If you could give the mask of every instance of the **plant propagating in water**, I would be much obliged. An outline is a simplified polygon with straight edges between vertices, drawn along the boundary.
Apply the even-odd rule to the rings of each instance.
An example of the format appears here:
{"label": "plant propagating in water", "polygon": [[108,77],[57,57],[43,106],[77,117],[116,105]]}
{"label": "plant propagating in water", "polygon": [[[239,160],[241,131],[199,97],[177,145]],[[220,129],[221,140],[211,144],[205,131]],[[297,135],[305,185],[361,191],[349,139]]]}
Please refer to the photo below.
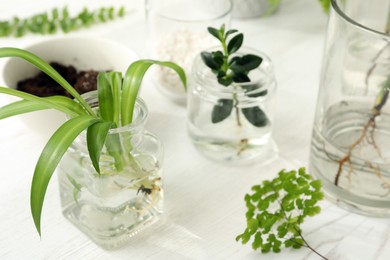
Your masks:
{"label": "plant propagating in water", "polygon": [[[139,167],[136,159],[132,157],[131,152],[132,148],[129,142],[119,149],[116,147],[121,145],[120,140],[108,134],[110,130],[128,125],[133,122],[133,114],[137,97],[143,78],[149,67],[155,64],[171,68],[177,72],[184,86],[186,86],[186,78],[183,69],[174,63],[151,60],[139,60],[132,63],[128,68],[122,79],[122,72],[100,72],[98,76],[98,96],[99,106],[96,111],[88,104],[66,80],[45,61],[30,52],[15,48],[0,48],[0,57],[16,57],[21,58],[31,63],[48,75],[71,94],[75,99],[70,99],[63,96],[40,97],[10,88],[0,87],[0,93],[18,97],[22,99],[0,108],[0,119],[44,109],[56,109],[68,115],[70,119],[58,128],[45,146],[36,164],[31,187],[31,211],[37,231],[41,235],[41,214],[45,195],[49,181],[61,159],[75,139],[85,130],[89,156],[98,175],[103,175],[99,165],[100,155],[104,147],[113,159],[114,157],[114,166],[119,173],[126,168],[130,168],[134,170],[128,174],[140,174],[136,171],[143,171]],[[146,179],[139,183],[138,192],[153,196],[160,191],[153,182],[158,181]],[[70,180],[75,187],[79,189],[78,184]]]}
{"label": "plant propagating in water", "polygon": [[282,247],[298,249],[302,247],[306,247],[322,258],[327,259],[312,248],[308,243],[303,236],[301,225],[307,216],[312,217],[319,213],[322,209],[316,204],[325,197],[321,191],[322,184],[320,180],[312,180],[311,176],[306,172],[305,168],[301,168],[297,171],[287,171],[283,170],[279,172],[277,177],[270,181],[266,180],[260,185],[256,185],[251,188],[252,194],[245,194],[247,227],[244,232],[236,237],[236,241],[240,241],[244,244],[249,242],[253,237],[252,248],[256,250],[260,249],[263,254],[272,251],[276,253],[280,252]]}
{"label": "plant propagating in water", "polygon": [[66,33],[91,26],[95,24],[107,22],[125,16],[125,9],[123,6],[118,8],[112,7],[102,7],[94,10],[90,10],[85,7],[77,14],[72,17],[67,7],[60,8],[54,8],[50,11],[41,13],[25,18],[13,17],[12,19],[0,21],[0,37],[22,37],[29,33],[42,35],[49,34],[53,34],[59,31]]}
{"label": "plant propagating in water", "polygon": [[[257,55],[247,54],[240,56],[235,54],[241,47],[245,36],[234,29],[226,31],[224,24],[218,29],[209,27],[208,32],[220,41],[222,50],[201,53],[201,57],[206,66],[209,67],[216,76],[219,84],[225,87],[232,86],[235,88],[244,88],[244,91],[248,92],[259,87],[254,84],[250,84],[249,72],[257,68],[261,65],[263,59]],[[234,109],[237,125],[241,127],[240,111],[250,123],[256,127],[263,127],[267,125],[268,119],[263,110],[257,106],[245,108],[239,108],[239,102],[236,94],[234,92],[232,99],[219,99],[217,103],[213,108],[211,117],[212,123],[218,123],[224,120],[230,116]],[[247,94],[248,97],[254,97],[265,96],[269,91],[265,90],[257,93]],[[244,85],[240,85],[235,83],[249,83]]]}
{"label": "plant propagating in water", "polygon": [[[368,145],[372,146],[379,157],[382,157],[382,153],[378,143],[377,142],[375,137],[376,125],[376,121],[380,116],[383,108],[388,100],[390,89],[390,75],[388,75],[386,79],[381,83],[379,91],[375,98],[375,100],[368,117],[367,121],[363,127],[361,133],[356,140],[356,141],[349,146],[345,154],[338,162],[338,169],[333,183],[337,186],[339,185],[339,180],[343,172],[345,164],[347,164],[347,173],[349,177],[354,170],[351,160],[353,151],[364,145]],[[373,59],[373,63],[366,73],[365,82],[367,92],[369,80],[373,72],[377,66],[377,61],[385,51],[390,49],[390,43],[386,43]],[[372,169],[378,178],[383,182],[383,186],[390,191],[390,183],[382,176],[380,167],[379,167],[373,162],[368,161],[368,167]],[[389,14],[384,33],[386,34],[390,34],[390,16]]]}

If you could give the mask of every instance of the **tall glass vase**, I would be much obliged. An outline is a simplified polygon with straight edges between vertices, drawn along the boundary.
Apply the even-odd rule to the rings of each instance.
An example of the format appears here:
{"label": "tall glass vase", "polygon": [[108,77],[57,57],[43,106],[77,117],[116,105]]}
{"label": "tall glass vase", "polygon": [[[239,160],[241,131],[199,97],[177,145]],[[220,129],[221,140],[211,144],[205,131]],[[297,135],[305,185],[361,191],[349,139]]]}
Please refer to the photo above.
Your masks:
{"label": "tall glass vase", "polygon": [[321,79],[311,146],[310,165],[311,172],[318,178],[322,180],[325,190],[339,205],[363,214],[378,216],[390,216],[390,104],[388,100],[390,85],[390,0],[332,0],[323,63]]}

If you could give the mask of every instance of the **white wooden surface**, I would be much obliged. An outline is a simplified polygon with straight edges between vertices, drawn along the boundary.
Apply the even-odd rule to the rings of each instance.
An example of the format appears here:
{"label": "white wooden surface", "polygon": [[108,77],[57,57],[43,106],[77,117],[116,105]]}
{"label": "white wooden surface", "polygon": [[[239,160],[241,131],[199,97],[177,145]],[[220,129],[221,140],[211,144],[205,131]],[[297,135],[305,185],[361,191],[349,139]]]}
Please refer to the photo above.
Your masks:
{"label": "white wooden surface", "polygon": [[[243,21],[233,20],[232,26],[246,33],[246,45],[263,50],[273,59],[279,85],[275,123],[274,138],[279,147],[280,157],[268,165],[255,165],[244,167],[229,167],[212,162],[200,156],[190,142],[186,132],[186,112],[184,108],[171,103],[150,84],[144,84],[142,95],[150,107],[149,130],[161,137],[165,146],[165,158],[166,218],[158,225],[137,237],[127,246],[116,251],[105,251],[91,242],[61,215],[56,177],[50,183],[43,211],[43,235],[41,240],[35,231],[29,208],[29,192],[33,169],[38,156],[48,137],[32,132],[16,118],[0,121],[0,259],[319,259],[305,248],[297,251],[285,250],[278,254],[271,253],[266,255],[252,251],[249,245],[244,246],[234,241],[235,236],[244,230],[245,222],[245,206],[243,200],[244,194],[254,185],[267,178],[271,178],[281,169],[307,165],[324,39],[327,18],[314,0],[285,0],[277,14],[269,18]],[[304,234],[309,243],[328,258],[335,260],[390,260],[390,220],[366,217],[347,212],[324,200],[322,213],[303,225]],[[141,57],[146,55],[143,0],[114,1],[124,3],[132,10],[126,19],[72,34],[94,35],[111,39],[124,44],[138,52]],[[42,10],[54,5],[54,1],[39,1],[14,0],[0,2],[0,19],[19,14]],[[31,36],[23,39],[0,39],[0,46],[22,46],[42,39],[42,37]],[[104,1],[79,1],[78,4],[91,3],[96,6]],[[0,97],[0,106],[8,103],[4,97]],[[55,1],[57,6],[66,1]]]}

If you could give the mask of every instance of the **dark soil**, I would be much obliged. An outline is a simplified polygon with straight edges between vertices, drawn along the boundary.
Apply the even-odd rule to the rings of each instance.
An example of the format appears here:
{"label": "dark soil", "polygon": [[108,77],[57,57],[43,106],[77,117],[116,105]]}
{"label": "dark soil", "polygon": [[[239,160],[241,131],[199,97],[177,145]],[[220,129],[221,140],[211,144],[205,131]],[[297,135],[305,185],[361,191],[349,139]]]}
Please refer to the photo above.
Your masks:
{"label": "dark soil", "polygon": [[[44,73],[42,71],[34,77],[22,80],[17,83],[17,89],[41,97],[46,97],[50,96],[59,95],[70,97],[72,96],[62,87],[56,82]],[[97,89],[97,81],[98,71],[91,70],[78,72],[75,67],[71,66],[66,66],[56,62],[53,62],[49,64],[62,76],[76,89],[79,94],[82,94]]]}

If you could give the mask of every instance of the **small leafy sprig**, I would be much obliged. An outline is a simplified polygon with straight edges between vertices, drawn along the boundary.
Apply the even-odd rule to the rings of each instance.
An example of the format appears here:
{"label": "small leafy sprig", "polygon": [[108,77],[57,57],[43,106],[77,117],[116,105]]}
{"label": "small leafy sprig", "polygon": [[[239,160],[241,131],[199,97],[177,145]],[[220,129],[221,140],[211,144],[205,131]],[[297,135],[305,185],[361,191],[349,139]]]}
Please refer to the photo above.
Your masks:
{"label": "small leafy sprig", "polygon": [[0,21],[0,37],[22,37],[28,33],[45,35],[46,34],[53,34],[59,31],[66,33],[90,26],[95,24],[102,23],[121,17],[125,16],[125,9],[123,6],[118,8],[110,7],[103,7],[93,10],[89,10],[85,7],[76,16],[71,16],[67,7],[63,7],[62,9],[55,8],[48,12],[40,13],[24,19],[17,17],[15,17],[8,21]]}
{"label": "small leafy sprig", "polygon": [[[246,83],[251,81],[248,75],[249,72],[257,68],[261,65],[263,59],[257,55],[247,54],[240,56],[235,54],[242,46],[244,39],[244,35],[233,29],[226,31],[224,25],[219,29],[208,27],[208,32],[221,42],[222,50],[201,53],[201,57],[206,66],[210,68],[217,78],[218,83],[226,87],[232,85],[237,89],[238,85],[233,83]],[[229,117],[235,107],[237,119],[237,125],[241,126],[239,115],[240,111],[238,107],[238,100],[236,94],[233,94],[232,99],[219,99],[212,112],[212,123],[218,123]],[[248,108],[242,108],[241,111],[250,123],[257,127],[262,127],[266,125],[268,121],[268,119],[264,112],[258,107],[250,107]],[[259,87],[255,84],[242,84],[238,86],[248,92],[254,90]],[[267,95],[267,89],[258,93],[248,94],[248,97],[257,97]]]}
{"label": "small leafy sprig", "polygon": [[257,185],[252,187],[253,194],[245,194],[245,200],[247,208],[246,216],[247,222],[247,227],[244,232],[236,237],[236,241],[240,241],[244,244],[249,242],[253,237],[252,248],[255,250],[259,249],[264,253],[271,251],[276,252],[280,252],[283,245],[288,248],[291,247],[297,249],[303,247],[307,247],[320,256],[325,259],[325,258],[312,248],[303,237],[302,232],[301,225],[308,216],[312,217],[320,212],[320,207],[316,204],[325,197],[321,191],[322,184],[320,180],[312,180],[311,176],[305,171],[305,167],[298,170],[287,171],[283,170],[279,172],[278,176],[271,181],[263,181],[262,185]]}

